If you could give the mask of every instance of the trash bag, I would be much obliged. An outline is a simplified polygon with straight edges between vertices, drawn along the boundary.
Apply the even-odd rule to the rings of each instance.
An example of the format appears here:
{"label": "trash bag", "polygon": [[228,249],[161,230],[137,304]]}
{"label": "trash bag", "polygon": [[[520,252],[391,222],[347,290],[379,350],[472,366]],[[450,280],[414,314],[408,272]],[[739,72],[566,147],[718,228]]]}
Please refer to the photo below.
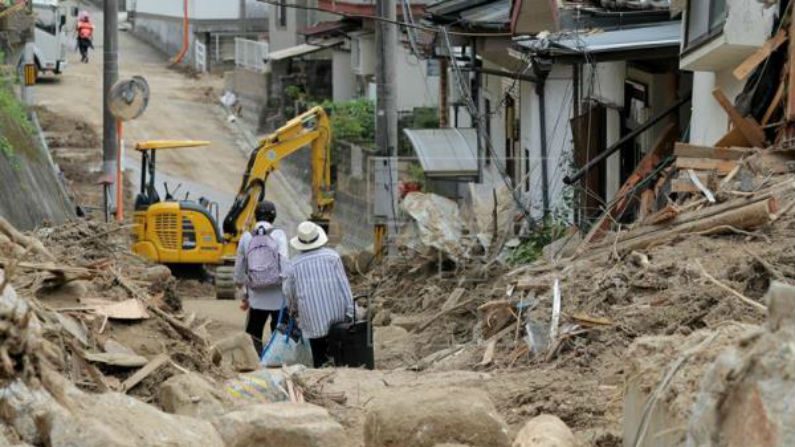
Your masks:
{"label": "trash bag", "polygon": [[236,400],[242,400],[256,402],[280,402],[289,400],[285,384],[285,378],[282,370],[273,370],[261,369],[253,372],[242,374],[225,382],[224,387],[229,396]]}
{"label": "trash bag", "polygon": [[266,367],[277,367],[295,365],[313,366],[312,352],[308,341],[303,336],[301,331],[297,326],[294,319],[290,319],[288,324],[280,324],[272,335],[270,340],[263,350],[261,358],[260,364]]}

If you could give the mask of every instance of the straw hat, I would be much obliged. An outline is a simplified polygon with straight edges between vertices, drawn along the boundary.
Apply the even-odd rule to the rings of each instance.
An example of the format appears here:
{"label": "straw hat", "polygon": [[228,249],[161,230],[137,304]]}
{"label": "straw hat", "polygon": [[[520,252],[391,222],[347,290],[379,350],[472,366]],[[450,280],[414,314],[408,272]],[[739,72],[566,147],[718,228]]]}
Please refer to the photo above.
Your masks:
{"label": "straw hat", "polygon": [[323,247],[328,242],[328,238],[324,230],[319,226],[313,222],[305,221],[298,226],[297,231],[297,236],[291,239],[291,246],[297,250],[302,251],[307,251]]}

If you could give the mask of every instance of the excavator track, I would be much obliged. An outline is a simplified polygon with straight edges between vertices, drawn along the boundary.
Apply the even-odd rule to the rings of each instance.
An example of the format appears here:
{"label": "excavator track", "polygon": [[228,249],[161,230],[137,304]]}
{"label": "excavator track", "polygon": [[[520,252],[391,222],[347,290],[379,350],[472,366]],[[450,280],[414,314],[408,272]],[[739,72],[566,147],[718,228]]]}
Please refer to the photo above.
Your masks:
{"label": "excavator track", "polygon": [[234,265],[228,264],[217,266],[215,272],[215,276],[216,298],[220,300],[226,300],[235,299],[236,288],[234,278]]}

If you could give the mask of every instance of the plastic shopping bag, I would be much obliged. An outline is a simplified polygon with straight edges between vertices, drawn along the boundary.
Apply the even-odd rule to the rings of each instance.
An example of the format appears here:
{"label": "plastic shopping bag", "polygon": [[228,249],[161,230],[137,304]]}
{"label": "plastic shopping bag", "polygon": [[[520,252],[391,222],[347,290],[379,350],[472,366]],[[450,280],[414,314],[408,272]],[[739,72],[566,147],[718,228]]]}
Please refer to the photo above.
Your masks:
{"label": "plastic shopping bag", "polygon": [[313,366],[313,362],[311,348],[308,341],[303,336],[300,330],[295,324],[295,320],[291,319],[286,328],[282,325],[273,333],[269,342],[263,350],[260,364],[266,367],[277,367],[295,365]]}

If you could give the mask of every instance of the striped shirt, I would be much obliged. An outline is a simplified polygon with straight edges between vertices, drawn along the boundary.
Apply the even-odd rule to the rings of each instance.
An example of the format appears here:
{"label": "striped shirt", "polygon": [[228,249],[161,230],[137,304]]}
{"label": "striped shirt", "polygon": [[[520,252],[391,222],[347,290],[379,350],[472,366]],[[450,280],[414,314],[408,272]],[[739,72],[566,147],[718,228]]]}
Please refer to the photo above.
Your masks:
{"label": "striped shirt", "polygon": [[291,311],[298,316],[300,326],[305,337],[310,339],[325,337],[333,324],[344,321],[346,316],[353,316],[353,302],[351,288],[340,257],[336,251],[328,248],[323,248],[301,253],[293,259],[283,284],[285,294]]}

